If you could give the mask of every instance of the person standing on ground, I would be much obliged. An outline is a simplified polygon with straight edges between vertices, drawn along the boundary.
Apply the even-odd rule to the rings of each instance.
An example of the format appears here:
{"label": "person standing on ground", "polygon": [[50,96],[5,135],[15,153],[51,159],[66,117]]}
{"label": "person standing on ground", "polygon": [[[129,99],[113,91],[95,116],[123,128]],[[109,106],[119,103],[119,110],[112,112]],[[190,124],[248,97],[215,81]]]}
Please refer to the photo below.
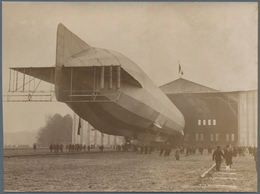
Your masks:
{"label": "person standing on ground", "polygon": [[236,157],[237,157],[238,150],[236,146],[234,147],[233,148],[233,156]]}
{"label": "person standing on ground", "polygon": [[179,150],[178,146],[175,152],[175,156],[176,160],[179,160],[180,156],[180,148]]}
{"label": "person standing on ground", "polygon": [[50,144],[49,148],[52,153],[53,147],[53,146],[54,145]]}
{"label": "person standing on ground", "polygon": [[103,143],[100,147],[100,151],[103,152],[104,148]]}
{"label": "person standing on ground", "polygon": [[33,144],[33,148],[35,152],[36,150],[36,144]]}
{"label": "person standing on ground", "polygon": [[199,151],[202,156],[203,152],[203,147],[201,146],[200,145],[199,150]]}
{"label": "person standing on ground", "polygon": [[165,149],[161,148],[160,147],[159,156],[163,156],[162,155],[164,151],[164,150]]}
{"label": "person standing on ground", "polygon": [[190,151],[190,147],[188,145],[186,148],[186,156],[189,156]]}
{"label": "person standing on ground", "polygon": [[230,169],[232,164],[233,164],[232,160],[233,154],[231,147],[228,145],[227,145],[225,153],[225,156],[227,168],[229,170]]}
{"label": "person standing on ground", "polygon": [[225,157],[221,149],[220,150],[220,146],[217,146],[217,148],[213,153],[212,158],[214,162],[215,160],[216,164],[216,171],[219,172],[220,170],[220,168],[222,157],[225,158]]}
{"label": "person standing on ground", "polygon": [[63,144],[60,144],[59,147],[61,152],[63,152]]}

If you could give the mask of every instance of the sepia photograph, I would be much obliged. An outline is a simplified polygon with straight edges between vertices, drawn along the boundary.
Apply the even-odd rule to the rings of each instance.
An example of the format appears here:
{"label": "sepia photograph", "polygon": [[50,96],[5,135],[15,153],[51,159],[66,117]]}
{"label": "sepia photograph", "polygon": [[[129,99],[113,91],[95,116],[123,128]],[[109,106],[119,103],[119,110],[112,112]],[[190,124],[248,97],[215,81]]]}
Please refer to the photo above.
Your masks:
{"label": "sepia photograph", "polygon": [[3,179],[2,192],[173,192],[258,192],[258,186],[258,66],[258,2],[252,2],[43,2],[30,1],[26,2],[2,2],[2,75]]}

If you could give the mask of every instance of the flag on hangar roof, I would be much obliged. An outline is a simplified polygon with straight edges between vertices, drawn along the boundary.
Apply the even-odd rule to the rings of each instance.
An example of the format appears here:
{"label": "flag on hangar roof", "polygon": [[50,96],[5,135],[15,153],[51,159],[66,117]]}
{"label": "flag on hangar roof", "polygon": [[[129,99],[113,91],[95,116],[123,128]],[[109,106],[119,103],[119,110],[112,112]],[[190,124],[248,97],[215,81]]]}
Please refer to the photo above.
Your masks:
{"label": "flag on hangar roof", "polygon": [[181,68],[181,65],[179,63],[179,74],[183,75],[183,72]]}

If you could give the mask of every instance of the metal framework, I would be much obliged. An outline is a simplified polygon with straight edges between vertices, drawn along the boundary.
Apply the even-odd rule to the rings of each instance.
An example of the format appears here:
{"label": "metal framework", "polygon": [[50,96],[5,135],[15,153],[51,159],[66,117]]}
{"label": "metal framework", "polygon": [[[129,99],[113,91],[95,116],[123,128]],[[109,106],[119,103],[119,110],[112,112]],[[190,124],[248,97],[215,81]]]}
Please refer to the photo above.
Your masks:
{"label": "metal framework", "polygon": [[[9,80],[9,88],[7,94],[8,95],[4,95],[4,101],[11,102],[47,102],[56,101],[54,97],[54,92],[52,84],[47,84],[50,85],[42,89],[39,89],[39,87],[42,82],[43,81],[34,77],[33,76],[31,72],[30,75],[26,75],[25,72],[25,67],[23,73],[21,80],[19,77],[18,67],[17,70],[10,69]],[[50,87],[50,89],[46,88]]]}
{"label": "metal framework", "polygon": [[[121,70],[120,66],[111,66],[107,67],[103,66],[94,66],[92,67],[66,68],[66,75],[69,76],[69,80],[67,80],[69,87],[63,90],[63,93],[69,97],[64,100],[65,103],[74,102],[114,102],[118,101],[121,93],[119,89],[120,89],[121,79]],[[92,77],[92,89],[78,89],[76,81],[77,81],[79,75],[80,75],[78,71],[83,71],[85,70],[92,73],[85,76]],[[79,83],[82,84],[84,83]]]}
{"label": "metal framework", "polygon": [[[74,102],[114,102],[118,101],[121,93],[120,89],[121,83],[121,67],[112,65],[108,67],[103,66],[83,67],[66,67],[63,71],[66,82],[62,91],[62,94],[65,96],[63,102],[67,103]],[[18,69],[10,69],[9,86],[8,90],[7,95],[4,95],[4,101],[11,102],[51,102],[56,101],[54,88],[52,83],[54,83],[54,72],[52,71],[47,75],[51,78],[50,83],[44,82],[44,74],[37,78],[32,73],[31,69],[25,73],[26,69],[16,68]],[[78,87],[79,76],[82,76],[78,73],[84,71],[93,73],[85,75],[93,78],[93,85],[91,89],[83,89]],[[21,72],[22,76],[18,77]]]}

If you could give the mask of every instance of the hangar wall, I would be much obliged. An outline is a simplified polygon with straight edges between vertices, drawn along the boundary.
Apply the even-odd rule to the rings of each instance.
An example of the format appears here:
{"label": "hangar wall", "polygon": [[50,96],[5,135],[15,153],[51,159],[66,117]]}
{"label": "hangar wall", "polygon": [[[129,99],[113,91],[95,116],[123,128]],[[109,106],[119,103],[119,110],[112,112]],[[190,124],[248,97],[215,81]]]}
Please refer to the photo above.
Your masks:
{"label": "hangar wall", "polygon": [[89,145],[95,145],[95,147],[103,144],[105,146],[118,145],[122,145],[124,142],[124,137],[111,135],[106,134],[102,133],[95,129],[86,121],[82,119],[80,119],[81,125],[80,123],[81,126],[79,130],[79,134],[78,135],[79,121],[79,116],[75,113],[74,112],[73,119],[72,139],[72,144],[80,144],[88,146]]}
{"label": "hangar wall", "polygon": [[255,90],[251,91],[239,92],[239,96],[238,109],[239,109],[238,114],[238,130],[239,138],[238,145],[247,146],[257,146],[258,140],[258,121],[258,113],[257,109],[258,105],[258,99],[257,90]]}

